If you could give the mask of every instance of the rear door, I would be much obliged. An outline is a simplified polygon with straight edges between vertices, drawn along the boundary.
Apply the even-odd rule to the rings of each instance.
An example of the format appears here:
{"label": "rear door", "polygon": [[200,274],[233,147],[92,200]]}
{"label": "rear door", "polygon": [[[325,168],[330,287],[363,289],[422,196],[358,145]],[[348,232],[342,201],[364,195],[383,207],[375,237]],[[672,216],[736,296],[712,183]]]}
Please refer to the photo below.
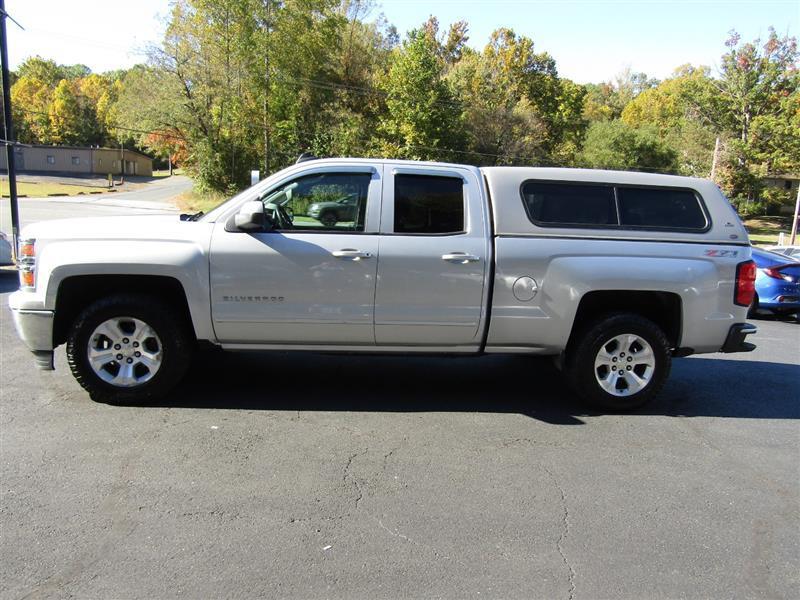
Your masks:
{"label": "rear door", "polygon": [[377,345],[439,346],[477,348],[480,344],[485,313],[486,279],[491,246],[487,210],[477,171],[467,168],[386,164],[384,168],[384,192],[381,216],[380,254],[375,309],[375,332]]}

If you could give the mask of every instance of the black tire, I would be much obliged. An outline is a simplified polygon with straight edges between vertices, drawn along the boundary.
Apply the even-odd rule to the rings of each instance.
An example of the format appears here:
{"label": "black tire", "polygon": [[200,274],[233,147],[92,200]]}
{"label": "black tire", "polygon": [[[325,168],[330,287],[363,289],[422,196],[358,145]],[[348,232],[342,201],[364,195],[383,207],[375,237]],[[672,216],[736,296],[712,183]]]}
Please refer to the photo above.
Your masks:
{"label": "black tire", "polygon": [[[670,345],[664,333],[658,325],[645,318],[633,313],[616,313],[605,316],[590,324],[571,342],[567,357],[566,373],[573,388],[580,398],[592,406],[611,411],[627,410],[641,406],[654,399],[663,387],[671,367]],[[613,338],[630,333],[644,340],[652,349],[652,371],[647,382],[642,389],[634,393],[628,393],[624,387],[627,381],[633,381],[628,373],[623,373],[618,384],[622,389],[615,390],[618,396],[605,390],[598,379],[602,375],[601,370],[605,368],[608,375],[607,367],[595,368],[595,362],[602,348],[613,347]],[[626,362],[630,357],[619,358],[620,363],[615,362],[612,368],[618,368],[621,363],[630,372]],[[642,376],[649,371],[645,368],[637,374]],[[639,368],[633,363],[634,374]]]}
{"label": "black tire", "polygon": [[324,226],[329,227],[334,227],[338,221],[337,216],[333,211],[329,211],[323,213],[320,217],[320,221]]}
{"label": "black tire", "polygon": [[756,317],[758,313],[759,303],[759,299],[757,293],[754,293],[753,300],[748,310],[747,317],[752,318]]}
{"label": "black tire", "polygon": [[[117,294],[100,299],[89,306],[77,317],[67,341],[67,360],[73,375],[81,386],[88,391],[93,400],[113,404],[148,404],[164,396],[178,384],[188,369],[196,344],[188,322],[171,306],[152,296],[141,294]],[[99,377],[90,364],[88,354],[88,343],[96,328],[106,321],[117,317],[129,317],[142,321],[154,330],[160,342],[161,363],[150,380],[128,387],[121,387],[105,381]]]}

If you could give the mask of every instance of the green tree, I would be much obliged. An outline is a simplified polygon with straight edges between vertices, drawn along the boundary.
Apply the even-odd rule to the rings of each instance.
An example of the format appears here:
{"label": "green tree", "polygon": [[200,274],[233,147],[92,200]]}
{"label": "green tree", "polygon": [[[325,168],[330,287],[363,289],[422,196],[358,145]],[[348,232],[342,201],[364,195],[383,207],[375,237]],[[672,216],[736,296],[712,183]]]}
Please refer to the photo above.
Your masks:
{"label": "green tree", "polygon": [[18,140],[24,143],[51,143],[50,132],[49,107],[52,100],[52,89],[46,82],[31,75],[19,76],[11,89],[11,98],[15,128],[15,133]]}
{"label": "green tree", "polygon": [[717,133],[702,113],[698,112],[696,99],[701,97],[709,100],[702,104],[707,111],[714,96],[714,84],[707,68],[696,68],[686,65],[678,68],[672,76],[653,88],[645,89],[629,102],[622,111],[622,121],[633,127],[651,127],[658,131],[660,138],[669,146],[678,150],[679,171],[685,175],[709,177]]}
{"label": "green tree", "polygon": [[477,153],[467,159],[486,164],[502,164],[550,162],[554,155],[571,156],[579,143],[583,120],[581,114],[583,87],[558,79],[554,60],[546,53],[535,53],[533,41],[508,29],[499,29],[493,33],[490,41],[481,53],[466,50],[462,57],[449,71],[448,77],[464,107],[469,147]]}
{"label": "green tree", "polygon": [[54,143],[82,145],[99,144],[103,137],[96,120],[96,114],[89,99],[81,93],[79,81],[62,79],[53,91],[52,102],[49,107],[50,138]]}
{"label": "green tree", "polygon": [[656,130],[648,127],[634,128],[619,119],[612,121],[598,121],[591,124],[587,132],[584,147],[579,160],[586,167],[622,170],[640,170],[666,172],[675,172],[677,165],[677,153],[661,140]]}
{"label": "green tree", "polygon": [[460,106],[443,77],[443,63],[437,55],[437,46],[435,40],[423,30],[412,31],[401,48],[396,49],[389,71],[382,84],[386,97],[387,114],[380,124],[382,136],[379,143],[382,152],[389,156],[427,160],[440,160],[454,157],[453,149],[457,150],[463,146],[463,129]]}
{"label": "green tree", "polygon": [[[770,28],[767,41],[763,43],[758,39],[750,43],[742,43],[739,35],[733,31],[727,42],[728,52],[722,56],[719,79],[714,81],[714,94],[697,96],[697,108],[716,130],[729,135],[728,148],[735,168],[728,170],[729,176],[722,186],[732,195],[756,199],[760,188],[760,179],[766,170],[760,166],[765,156],[763,143],[765,130],[781,128],[791,113],[785,113],[786,98],[794,94],[800,85],[800,74],[797,69],[798,53],[796,38],[787,36],[779,37],[774,29]],[[760,128],[759,139],[753,139],[754,128]]]}

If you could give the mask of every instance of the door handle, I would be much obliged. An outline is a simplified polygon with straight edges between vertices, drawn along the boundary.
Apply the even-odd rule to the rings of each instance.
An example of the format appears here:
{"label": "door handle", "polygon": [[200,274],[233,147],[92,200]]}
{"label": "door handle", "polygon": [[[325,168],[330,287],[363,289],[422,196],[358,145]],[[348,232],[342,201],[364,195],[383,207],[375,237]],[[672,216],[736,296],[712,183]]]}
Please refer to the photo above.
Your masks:
{"label": "door handle", "polygon": [[346,248],[337,251],[333,251],[332,254],[335,257],[341,259],[347,259],[355,261],[362,259],[371,258],[372,254],[368,252],[361,251],[357,249]]}
{"label": "door handle", "polygon": [[476,262],[480,260],[479,256],[475,256],[464,252],[453,252],[442,255],[442,260],[449,262],[461,264],[466,264],[472,262]]}

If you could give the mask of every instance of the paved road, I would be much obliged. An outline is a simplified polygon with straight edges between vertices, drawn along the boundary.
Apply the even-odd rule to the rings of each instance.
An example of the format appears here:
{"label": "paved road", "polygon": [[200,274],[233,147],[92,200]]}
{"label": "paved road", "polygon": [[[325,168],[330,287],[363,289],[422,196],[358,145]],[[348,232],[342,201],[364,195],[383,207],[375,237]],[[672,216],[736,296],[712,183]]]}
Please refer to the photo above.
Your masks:
{"label": "paved road", "polygon": [[589,599],[604,598],[800,598],[800,325],[760,319],[759,348],[752,354],[703,356],[677,360],[662,397],[647,409],[620,416],[587,412],[570,397],[549,361],[512,357],[448,359],[271,354],[201,354],[186,382],[169,398],[155,407],[114,407],[91,402],[69,375],[62,349],[57,353],[55,373],[38,372],[13,332],[5,295],[17,286],[13,273],[0,275],[0,598],[461,598]]}
{"label": "paved road", "polygon": [[[22,226],[36,221],[55,219],[91,216],[117,216],[135,214],[154,214],[177,211],[174,202],[175,198],[192,187],[191,179],[183,176],[175,176],[149,182],[144,188],[133,192],[87,196],[77,196],[66,198],[23,198],[19,200],[20,219]],[[7,233],[11,232],[9,199],[1,199],[0,204],[0,229]]]}

